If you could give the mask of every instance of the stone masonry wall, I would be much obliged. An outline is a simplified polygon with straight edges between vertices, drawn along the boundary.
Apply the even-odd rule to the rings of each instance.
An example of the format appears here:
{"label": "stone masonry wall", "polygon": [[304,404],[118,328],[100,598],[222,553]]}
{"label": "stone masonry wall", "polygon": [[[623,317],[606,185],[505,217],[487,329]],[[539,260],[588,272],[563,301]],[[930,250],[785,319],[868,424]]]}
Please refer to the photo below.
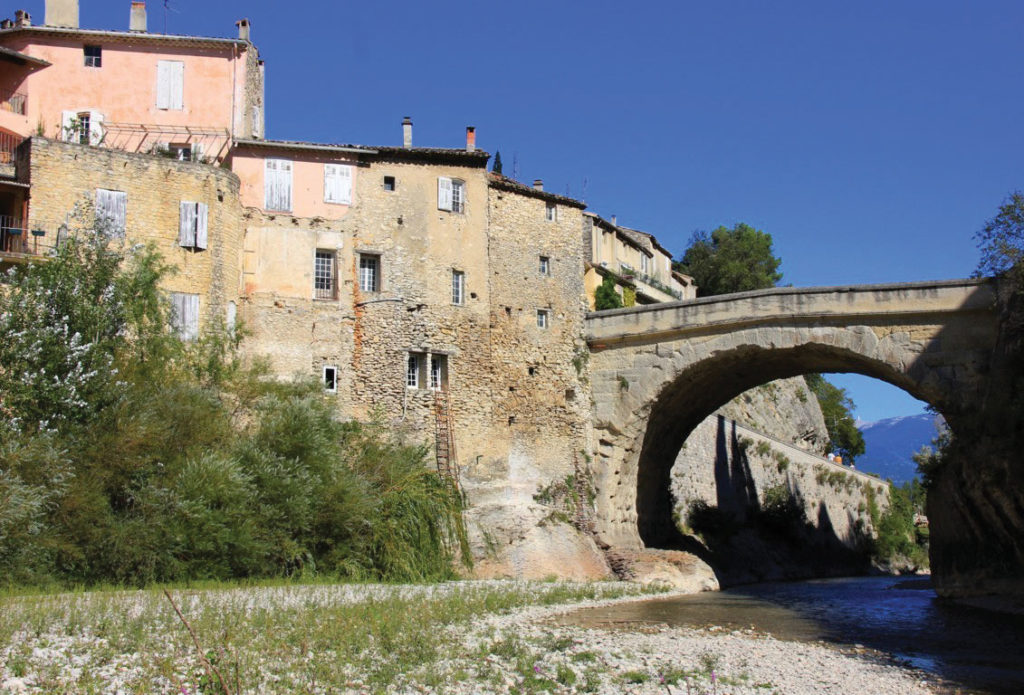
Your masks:
{"label": "stone masonry wall", "polygon": [[[123,191],[127,193],[126,245],[152,244],[174,271],[162,284],[165,290],[200,294],[201,329],[212,321],[224,321],[228,302],[237,302],[239,297],[243,229],[238,199],[239,181],[233,173],[220,168],[193,162],[184,162],[156,155],[136,154],[33,137],[28,145],[29,176],[31,191],[29,228],[46,230],[46,244],[54,243],[58,228],[65,224],[71,231],[93,228],[92,216],[97,188]],[[208,248],[204,250],[185,249],[178,245],[180,203],[184,200],[208,204]]]}

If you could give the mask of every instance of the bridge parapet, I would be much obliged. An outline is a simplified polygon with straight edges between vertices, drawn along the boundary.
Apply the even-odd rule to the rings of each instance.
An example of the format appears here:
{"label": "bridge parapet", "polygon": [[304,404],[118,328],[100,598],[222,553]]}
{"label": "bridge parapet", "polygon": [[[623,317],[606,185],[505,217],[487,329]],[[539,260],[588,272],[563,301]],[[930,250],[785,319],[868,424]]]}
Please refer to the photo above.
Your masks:
{"label": "bridge parapet", "polygon": [[797,288],[778,288],[591,313],[586,320],[586,339],[593,349],[600,349],[614,343],[674,339],[687,333],[714,330],[721,331],[756,325],[825,323],[902,323],[915,316],[929,317],[929,322],[944,322],[938,316],[991,311],[996,303],[995,289],[990,279],[963,279],[961,280]]}

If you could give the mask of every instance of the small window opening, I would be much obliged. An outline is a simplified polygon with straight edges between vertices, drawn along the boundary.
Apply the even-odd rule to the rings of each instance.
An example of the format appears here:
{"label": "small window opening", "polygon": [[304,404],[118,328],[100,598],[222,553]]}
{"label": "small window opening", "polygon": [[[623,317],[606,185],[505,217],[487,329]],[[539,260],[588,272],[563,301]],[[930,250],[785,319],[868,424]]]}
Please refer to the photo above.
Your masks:
{"label": "small window opening", "polygon": [[548,310],[543,309],[539,309],[537,312],[537,327],[540,329],[547,329],[549,326],[549,314]]}
{"label": "small window opening", "polygon": [[383,176],[383,187],[385,191],[396,191],[396,180],[394,176]]}
{"label": "small window opening", "polygon": [[550,258],[546,256],[539,256],[539,273],[546,276],[550,274]]}
{"label": "small window opening", "polygon": [[556,207],[555,203],[548,202],[546,204],[545,215],[545,219],[552,222],[556,221],[557,216]]}
{"label": "small window opening", "polygon": [[420,378],[419,379],[420,362],[419,355],[413,353],[409,353],[408,356],[406,378],[406,386],[409,388],[419,388]]}
{"label": "small window opening", "polygon": [[333,366],[323,366],[323,372],[324,388],[326,392],[335,393],[337,392],[337,367]]}
{"label": "small window opening", "polygon": [[570,388],[565,390],[564,396],[566,401],[571,401],[575,400],[576,394],[575,389]]}
{"label": "small window opening", "polygon": [[508,417],[508,425],[511,426],[515,423],[517,417],[513,415]]}
{"label": "small window opening", "polygon": [[534,376],[536,373],[536,367],[531,366],[529,367],[528,368],[528,372],[529,376]]}
{"label": "small window opening", "polygon": [[86,67],[98,68],[102,67],[102,47],[94,45],[86,45],[83,47],[84,65]]}
{"label": "small window opening", "polygon": [[463,305],[465,297],[465,273],[457,270],[452,270],[452,304],[459,305]]}
{"label": "small window opening", "polygon": [[507,317],[511,317],[512,312],[512,308],[507,306],[504,308]]}

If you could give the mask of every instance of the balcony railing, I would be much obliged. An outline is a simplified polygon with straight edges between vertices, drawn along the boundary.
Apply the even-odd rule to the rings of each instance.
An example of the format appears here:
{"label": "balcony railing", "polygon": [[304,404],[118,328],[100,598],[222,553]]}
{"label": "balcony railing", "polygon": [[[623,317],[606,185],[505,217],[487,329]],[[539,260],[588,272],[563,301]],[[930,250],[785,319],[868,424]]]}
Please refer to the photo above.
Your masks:
{"label": "balcony railing", "polygon": [[0,132],[0,166],[12,164],[14,161],[16,148],[26,139],[24,137]]}
{"label": "balcony railing", "polygon": [[0,109],[21,115],[26,115],[27,95],[21,92],[4,92],[0,91]]}

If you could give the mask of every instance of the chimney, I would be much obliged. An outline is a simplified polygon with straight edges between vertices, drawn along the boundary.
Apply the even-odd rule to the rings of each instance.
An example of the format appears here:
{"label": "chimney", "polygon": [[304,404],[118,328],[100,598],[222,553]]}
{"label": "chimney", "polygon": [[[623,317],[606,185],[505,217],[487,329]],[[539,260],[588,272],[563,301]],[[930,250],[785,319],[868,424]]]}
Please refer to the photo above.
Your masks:
{"label": "chimney", "polygon": [[475,141],[476,139],[475,130],[475,126],[466,126],[466,151],[471,152],[476,151],[476,145]]}
{"label": "chimney", "polygon": [[145,2],[136,0],[131,3],[129,30],[133,32],[147,32],[147,15]]}
{"label": "chimney", "polygon": [[27,11],[23,10],[17,10],[15,13],[15,27],[19,28],[31,26],[31,17]]}
{"label": "chimney", "polygon": [[79,28],[79,4],[78,0],[46,0],[45,7],[44,24],[48,26],[74,28]]}
{"label": "chimney", "polygon": [[543,191],[543,183],[542,179],[535,179],[533,183],[533,187],[534,189],[539,191]]}
{"label": "chimney", "polygon": [[0,21],[0,30],[4,30],[11,29],[14,25],[12,20],[6,18]]}
{"label": "chimney", "polygon": [[410,117],[406,116],[402,121],[403,133],[403,147],[408,149],[412,147],[412,122]]}
{"label": "chimney", "polygon": [[238,39],[245,41],[250,41],[250,34],[251,28],[250,19],[244,18],[236,22],[236,26],[238,27]]}

